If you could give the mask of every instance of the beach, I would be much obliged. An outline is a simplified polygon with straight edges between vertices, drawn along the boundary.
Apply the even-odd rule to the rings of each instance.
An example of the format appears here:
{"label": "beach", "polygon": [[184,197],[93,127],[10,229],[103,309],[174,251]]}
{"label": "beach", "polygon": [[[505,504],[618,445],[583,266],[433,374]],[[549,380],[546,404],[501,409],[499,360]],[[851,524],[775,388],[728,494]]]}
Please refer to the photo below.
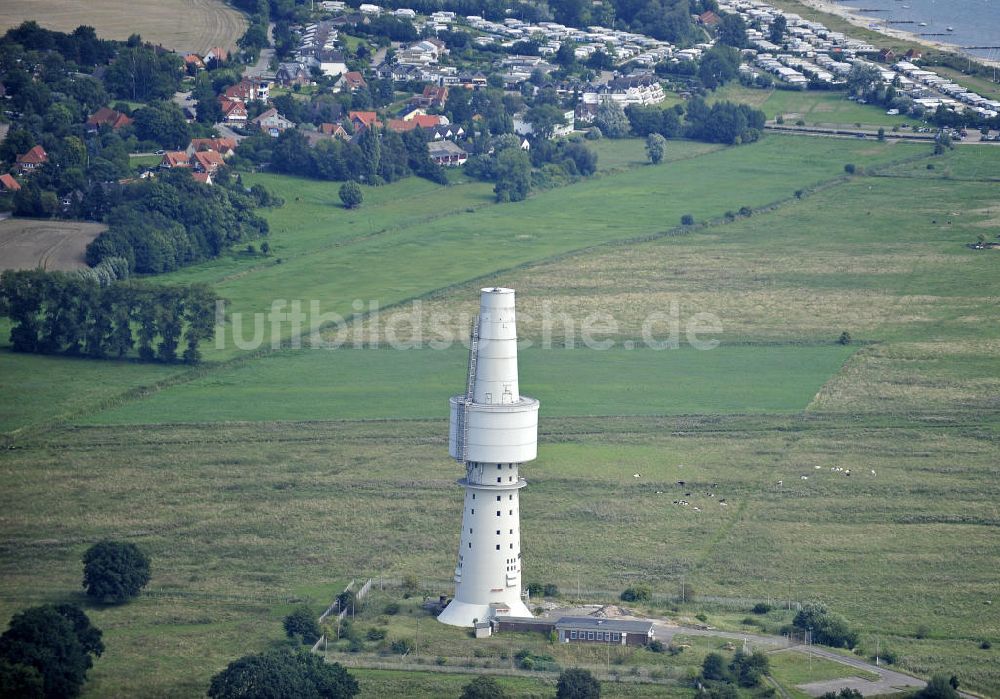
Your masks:
{"label": "beach", "polygon": [[851,7],[827,0],[798,0],[803,4],[819,11],[838,16],[858,27],[871,30],[887,36],[938,50],[945,51],[968,57],[979,64],[994,67],[1000,67],[1000,60],[995,60],[979,56],[971,56],[961,50],[960,46],[953,43],[935,40],[912,32],[885,25],[880,22],[885,18],[872,15],[865,15],[855,7]]}

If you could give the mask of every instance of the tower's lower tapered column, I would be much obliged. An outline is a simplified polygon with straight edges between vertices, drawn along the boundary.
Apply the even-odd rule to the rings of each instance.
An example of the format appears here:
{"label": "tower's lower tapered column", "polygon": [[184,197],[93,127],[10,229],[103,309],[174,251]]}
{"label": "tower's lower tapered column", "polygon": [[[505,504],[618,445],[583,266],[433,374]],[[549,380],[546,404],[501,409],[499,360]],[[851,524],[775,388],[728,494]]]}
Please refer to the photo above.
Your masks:
{"label": "tower's lower tapered column", "polygon": [[451,625],[470,626],[498,615],[531,616],[521,597],[521,563],[519,509],[519,491],[527,484],[518,475],[518,463],[469,463],[467,469],[468,476],[458,482],[466,488],[458,560],[454,575],[456,586],[455,598],[439,616],[438,620]]}

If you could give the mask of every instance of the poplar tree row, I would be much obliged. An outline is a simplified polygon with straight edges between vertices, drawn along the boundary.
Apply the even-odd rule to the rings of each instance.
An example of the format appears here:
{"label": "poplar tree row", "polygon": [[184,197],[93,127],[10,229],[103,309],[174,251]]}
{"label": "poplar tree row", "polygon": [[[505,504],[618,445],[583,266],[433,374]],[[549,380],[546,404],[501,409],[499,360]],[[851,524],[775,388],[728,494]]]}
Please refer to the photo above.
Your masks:
{"label": "poplar tree row", "polygon": [[59,353],[100,358],[129,356],[134,350],[143,361],[198,363],[201,358],[199,344],[212,336],[214,329],[214,295],[207,285],[175,286],[157,286],[121,281],[104,286],[86,275],[70,273],[35,271],[5,271],[0,278],[0,314],[7,315],[12,322],[10,338],[13,351],[49,354]]}

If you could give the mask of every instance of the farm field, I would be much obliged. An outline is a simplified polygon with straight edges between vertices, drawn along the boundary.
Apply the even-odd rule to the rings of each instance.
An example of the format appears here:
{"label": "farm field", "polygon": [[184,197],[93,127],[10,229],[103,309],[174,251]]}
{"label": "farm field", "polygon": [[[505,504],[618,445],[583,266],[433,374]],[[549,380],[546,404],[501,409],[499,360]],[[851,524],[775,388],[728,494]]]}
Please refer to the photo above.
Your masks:
{"label": "farm field", "polygon": [[0,221],[0,269],[32,269],[41,268],[52,271],[66,271],[86,267],[84,257],[86,246],[106,228],[104,224],[68,221],[7,218]]}
{"label": "farm field", "polygon": [[49,29],[70,32],[80,25],[93,26],[101,38],[124,40],[134,33],[138,33],[147,41],[181,52],[204,53],[216,45],[231,51],[248,26],[245,17],[221,0],[140,0],[131,7],[129,12],[122,12],[122,3],[117,0],[6,0],[0,7],[0,33],[29,19]]}
{"label": "farm field", "polygon": [[[891,648],[905,671],[956,673],[970,691],[1000,695],[998,594],[1000,424],[996,253],[965,247],[996,218],[998,150],[972,147],[871,172],[872,165],[927,153],[924,146],[768,136],[760,145],[705,153],[656,168],[634,165],[642,144],[625,143],[614,172],[504,208],[490,203],[489,190],[471,183],[444,190],[415,180],[371,191],[359,213],[336,207],[336,185],[272,177],[265,181],[296,206],[271,211],[273,259],[240,254],[171,277],[214,281],[236,308],[267,313],[272,298],[332,299],[331,308],[351,308],[351,299],[376,299],[383,308],[419,297],[424,314],[446,313],[442,327],[464,335],[478,287],[499,282],[519,290],[519,336],[543,342],[545,309],[580,326],[587,314],[605,312],[619,324],[611,351],[560,348],[570,336],[556,323],[552,350],[536,346],[521,355],[522,391],[542,399],[539,458],[523,469],[529,483],[521,502],[525,576],[604,602],[635,581],[647,582],[661,595],[674,593],[682,579],[705,596],[823,601],[861,631],[863,655]],[[70,360],[1,354],[7,429],[28,423],[33,429],[9,436],[0,459],[0,618],[36,601],[79,600],[80,556],[90,543],[108,535],[136,541],[151,552],[155,568],[149,592],[123,608],[88,607],[109,648],[91,672],[87,695],[185,696],[204,691],[209,677],[234,657],[281,641],[281,618],[296,600],[321,608],[352,577],[414,575],[433,590],[447,585],[458,533],[461,469],[446,454],[445,398],[461,389],[466,353],[458,345],[446,351],[370,349],[217,352],[233,361],[188,369],[134,364],[135,377],[74,371]],[[667,310],[674,299],[682,313],[715,313],[722,325],[718,350],[624,350],[650,313]],[[364,695],[455,696],[468,675],[357,669]],[[60,392],[29,398],[43,376],[64,361]],[[705,603],[709,624],[732,629],[747,611],[721,611]],[[513,679],[508,686],[522,695],[547,692],[545,679]],[[758,202],[782,204],[726,223],[721,214]],[[664,236],[688,210],[712,224]],[[524,248],[494,232],[514,229],[536,236]],[[605,683],[608,696],[645,696],[635,687]],[[841,178],[846,161],[869,168],[870,175]],[[834,342],[845,329],[855,340],[845,347]],[[787,619],[774,612],[765,621],[775,628]],[[801,662],[780,671],[798,679]]]}

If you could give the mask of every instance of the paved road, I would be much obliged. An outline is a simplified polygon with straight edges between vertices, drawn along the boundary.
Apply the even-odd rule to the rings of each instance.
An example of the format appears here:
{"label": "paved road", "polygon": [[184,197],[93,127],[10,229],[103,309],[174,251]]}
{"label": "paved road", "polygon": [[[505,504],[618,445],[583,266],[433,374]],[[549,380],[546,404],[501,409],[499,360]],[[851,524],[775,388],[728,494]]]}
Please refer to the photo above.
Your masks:
{"label": "paved road", "polygon": [[[271,72],[270,64],[275,55],[275,48],[268,47],[261,49],[257,63],[255,65],[245,67],[243,74],[245,76],[254,76]],[[273,36],[275,25],[273,22],[268,24],[268,40],[273,47]]]}

